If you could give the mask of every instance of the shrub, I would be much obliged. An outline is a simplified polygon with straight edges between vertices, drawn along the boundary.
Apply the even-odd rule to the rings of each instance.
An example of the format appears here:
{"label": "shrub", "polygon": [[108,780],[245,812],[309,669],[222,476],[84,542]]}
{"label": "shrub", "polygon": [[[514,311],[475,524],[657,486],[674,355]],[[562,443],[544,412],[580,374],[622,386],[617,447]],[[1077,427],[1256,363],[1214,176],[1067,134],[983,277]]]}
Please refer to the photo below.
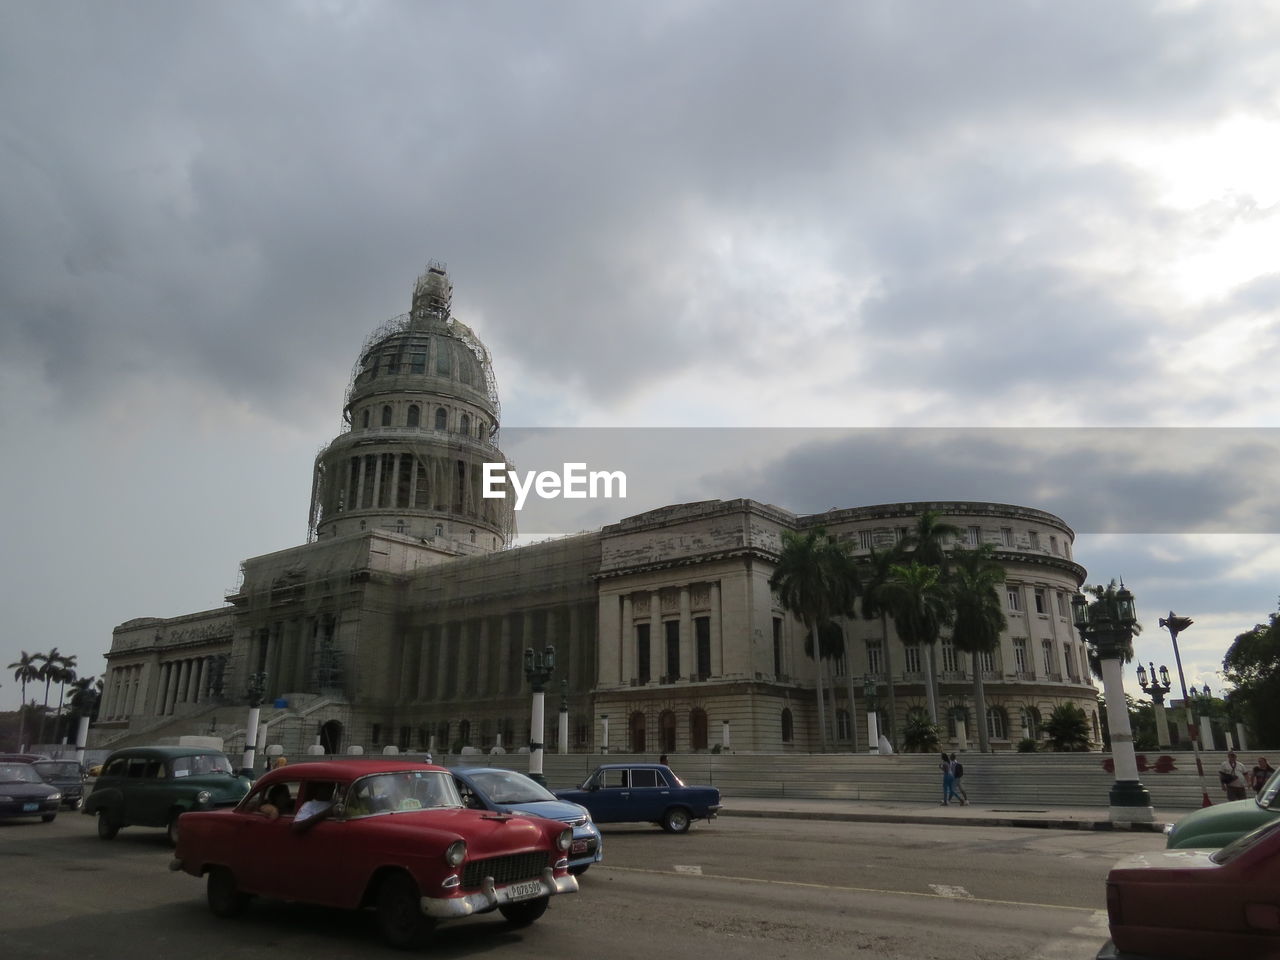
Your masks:
{"label": "shrub", "polygon": [[1039,745],[1038,741],[1029,737],[1027,737],[1020,740],[1017,745],[1017,752],[1022,753],[1028,753],[1037,752]]}
{"label": "shrub", "polygon": [[904,752],[932,752],[938,749],[940,740],[938,727],[926,718],[919,716],[911,716],[907,718],[902,732]]}

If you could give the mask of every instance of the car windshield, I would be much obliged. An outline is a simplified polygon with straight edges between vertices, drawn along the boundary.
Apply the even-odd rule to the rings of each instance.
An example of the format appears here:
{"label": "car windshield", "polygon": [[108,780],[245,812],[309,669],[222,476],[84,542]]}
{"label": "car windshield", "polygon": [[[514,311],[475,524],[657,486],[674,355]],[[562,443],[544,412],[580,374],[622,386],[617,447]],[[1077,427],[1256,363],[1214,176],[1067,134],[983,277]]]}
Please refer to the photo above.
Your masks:
{"label": "car windshield", "polygon": [[81,769],[79,764],[74,762],[42,762],[33,764],[43,777],[77,778],[81,776]]}
{"label": "car windshield", "polygon": [[523,774],[511,771],[487,771],[470,773],[469,778],[477,790],[482,793],[493,803],[522,803],[546,801],[553,801],[557,799],[551,792]]}
{"label": "car windshield", "polygon": [[6,763],[0,765],[0,782],[13,783],[42,783],[43,781],[32,765],[21,763]]}
{"label": "car windshield", "polygon": [[173,776],[176,778],[214,774],[233,774],[230,762],[224,754],[216,754],[203,754],[178,757],[173,760]]}
{"label": "car windshield", "polygon": [[1280,831],[1280,820],[1273,820],[1236,839],[1226,846],[1210,855],[1210,860],[1220,865],[1226,864],[1246,851]]}
{"label": "car windshield", "polygon": [[370,775],[355,781],[347,793],[347,816],[357,817],[383,813],[404,812],[429,808],[462,807],[462,802],[451,775],[446,771],[409,770]]}
{"label": "car windshield", "polygon": [[1271,809],[1278,806],[1276,802],[1280,791],[1280,769],[1271,776],[1257,796],[1256,801],[1259,806],[1265,809]]}

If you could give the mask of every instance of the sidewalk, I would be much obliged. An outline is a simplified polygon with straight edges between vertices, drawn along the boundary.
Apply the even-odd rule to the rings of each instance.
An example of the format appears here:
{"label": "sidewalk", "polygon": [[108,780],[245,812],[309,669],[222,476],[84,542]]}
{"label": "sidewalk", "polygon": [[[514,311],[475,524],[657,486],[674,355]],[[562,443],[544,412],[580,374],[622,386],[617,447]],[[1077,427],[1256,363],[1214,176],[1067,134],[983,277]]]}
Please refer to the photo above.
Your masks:
{"label": "sidewalk", "polygon": [[725,798],[720,816],[819,820],[857,822],[906,823],[1081,830],[1122,830],[1162,833],[1167,825],[1176,821],[1188,811],[1165,813],[1157,810],[1155,823],[1112,824],[1107,807],[1068,807],[1054,808],[1032,805],[974,803],[968,806],[931,804],[907,801],[896,803],[849,800],[783,799],[731,796]]}

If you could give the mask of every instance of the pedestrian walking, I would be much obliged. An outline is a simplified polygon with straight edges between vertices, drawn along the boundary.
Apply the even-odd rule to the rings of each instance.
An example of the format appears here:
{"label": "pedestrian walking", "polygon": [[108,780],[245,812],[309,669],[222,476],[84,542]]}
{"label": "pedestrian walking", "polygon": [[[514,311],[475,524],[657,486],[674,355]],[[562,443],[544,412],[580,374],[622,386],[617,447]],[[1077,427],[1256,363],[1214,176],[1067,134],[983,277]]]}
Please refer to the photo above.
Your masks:
{"label": "pedestrian walking", "polygon": [[1266,757],[1259,757],[1256,765],[1250,772],[1251,786],[1255,793],[1261,793],[1265,784],[1275,771],[1275,768],[1271,767]]}
{"label": "pedestrian walking", "polygon": [[963,800],[956,791],[953,762],[944,750],[941,754],[941,761],[939,765],[943,775],[943,798],[940,805],[949,805],[952,796],[959,801]]}
{"label": "pedestrian walking", "polygon": [[1227,754],[1227,760],[1219,767],[1220,781],[1229,801],[1242,800],[1246,799],[1248,785],[1245,768],[1238,763],[1236,753],[1232,751]]}
{"label": "pedestrian walking", "polygon": [[953,752],[950,756],[954,781],[954,785],[960,796],[962,805],[968,805],[967,792],[964,787],[962,781],[964,770],[963,764],[957,759],[957,755]]}

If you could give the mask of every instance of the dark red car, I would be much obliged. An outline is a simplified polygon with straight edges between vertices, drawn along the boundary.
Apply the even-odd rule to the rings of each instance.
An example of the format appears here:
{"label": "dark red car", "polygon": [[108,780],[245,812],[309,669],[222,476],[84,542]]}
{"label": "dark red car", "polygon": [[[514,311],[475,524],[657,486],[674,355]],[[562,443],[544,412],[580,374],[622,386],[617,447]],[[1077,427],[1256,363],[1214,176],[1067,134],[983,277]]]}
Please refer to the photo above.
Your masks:
{"label": "dark red car", "polygon": [[1219,850],[1187,849],[1163,850],[1131,856],[1114,866],[1107,877],[1107,903],[1112,941],[1098,954],[1098,960],[1141,960],[1148,957],[1163,960],[1278,960],[1280,956],[1280,820],[1275,820],[1243,836]]}
{"label": "dark red car", "polygon": [[512,924],[525,925],[542,916],[552,895],[577,892],[578,884],[567,868],[573,829],[558,821],[466,809],[448,770],[442,767],[384,761],[327,761],[292,764],[267,773],[236,808],[183,814],[178,824],[178,843],[171,869],[207,877],[208,903],[215,914],[228,917],[242,911],[253,895],[352,909],[375,907],[384,938],[395,947],[408,948],[425,943],[438,921],[498,910]]}

